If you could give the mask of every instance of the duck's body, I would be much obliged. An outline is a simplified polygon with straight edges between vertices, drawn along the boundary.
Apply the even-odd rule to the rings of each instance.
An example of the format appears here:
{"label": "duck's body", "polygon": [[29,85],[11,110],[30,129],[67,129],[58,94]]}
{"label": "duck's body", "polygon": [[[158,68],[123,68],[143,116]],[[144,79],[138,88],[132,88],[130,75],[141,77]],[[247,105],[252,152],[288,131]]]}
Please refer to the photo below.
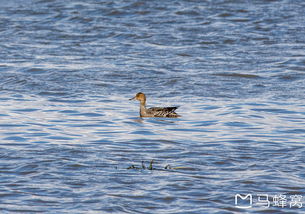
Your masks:
{"label": "duck's body", "polygon": [[140,101],[140,116],[143,117],[179,117],[181,116],[174,112],[179,107],[158,107],[146,108],[146,97],[144,93],[138,92],[135,97],[130,100],[135,99],[139,101]]}
{"label": "duck's body", "polygon": [[178,117],[181,116],[174,112],[179,107],[154,107],[146,109],[144,105],[144,109],[143,107],[141,108],[140,106],[140,116],[143,117]]}

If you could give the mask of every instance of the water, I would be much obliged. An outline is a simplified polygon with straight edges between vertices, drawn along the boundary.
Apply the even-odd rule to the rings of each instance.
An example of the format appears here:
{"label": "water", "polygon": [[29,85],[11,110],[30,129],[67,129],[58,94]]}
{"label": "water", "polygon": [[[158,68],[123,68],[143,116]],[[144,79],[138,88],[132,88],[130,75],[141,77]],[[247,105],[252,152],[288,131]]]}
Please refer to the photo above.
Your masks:
{"label": "water", "polygon": [[[64,1],[54,0],[28,1],[1,1],[0,16],[0,97],[1,103],[0,142],[0,213],[223,213],[304,213],[305,200],[293,205],[290,196],[305,196],[304,182],[305,92],[305,2],[282,0],[276,1],[232,1],[228,0],[206,1],[139,1],[132,0],[106,1]],[[138,103],[127,100],[140,91],[146,93],[149,106],[162,106],[179,105],[178,113],[183,116],[177,119],[157,118],[138,118]],[[234,201],[236,194],[253,194],[252,208],[237,208]],[[281,194],[287,197],[287,206],[278,208],[272,199]],[[142,169],[126,169],[132,166],[141,168],[141,161],[147,167],[152,159],[154,170]],[[259,203],[257,194],[264,194],[260,199],[266,203],[268,194],[271,207],[265,207]]]}

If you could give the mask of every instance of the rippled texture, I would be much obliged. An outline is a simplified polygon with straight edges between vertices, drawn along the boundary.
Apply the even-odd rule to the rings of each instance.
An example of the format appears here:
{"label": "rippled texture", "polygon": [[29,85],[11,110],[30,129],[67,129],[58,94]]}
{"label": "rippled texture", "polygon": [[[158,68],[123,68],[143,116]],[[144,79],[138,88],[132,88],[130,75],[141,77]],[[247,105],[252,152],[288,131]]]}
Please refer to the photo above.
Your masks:
{"label": "rippled texture", "polygon": [[[278,0],[233,1],[227,0],[205,1],[139,1],[133,0],[103,1],[66,1],[52,0],[30,1],[1,1],[0,14],[0,88],[1,92],[0,153],[0,211],[6,213],[32,213],[36,212],[53,213],[261,213],[304,213],[304,208],[288,208],[254,206],[249,209],[238,209],[234,203],[234,194],[280,194],[305,196],[304,152],[305,126],[305,3],[301,1]],[[177,112],[183,116],[177,119],[157,118],[138,118],[138,103],[127,100],[140,91],[146,93],[149,106],[181,105]],[[143,160],[146,166],[154,159],[153,169],[126,169],[131,166],[140,167]],[[172,169],[163,169],[169,165]]]}

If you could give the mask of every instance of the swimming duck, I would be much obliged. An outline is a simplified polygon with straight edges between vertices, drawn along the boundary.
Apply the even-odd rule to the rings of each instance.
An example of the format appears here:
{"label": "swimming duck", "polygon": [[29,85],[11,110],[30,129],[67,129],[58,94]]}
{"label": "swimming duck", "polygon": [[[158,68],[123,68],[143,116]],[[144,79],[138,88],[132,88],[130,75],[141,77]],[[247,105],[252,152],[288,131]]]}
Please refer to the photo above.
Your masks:
{"label": "swimming duck", "polygon": [[181,116],[174,112],[179,107],[155,107],[149,108],[147,109],[145,105],[146,103],[146,97],[144,93],[141,92],[137,93],[135,97],[134,97],[129,100],[133,100],[135,99],[139,101],[140,101],[140,116],[143,117],[179,117]]}

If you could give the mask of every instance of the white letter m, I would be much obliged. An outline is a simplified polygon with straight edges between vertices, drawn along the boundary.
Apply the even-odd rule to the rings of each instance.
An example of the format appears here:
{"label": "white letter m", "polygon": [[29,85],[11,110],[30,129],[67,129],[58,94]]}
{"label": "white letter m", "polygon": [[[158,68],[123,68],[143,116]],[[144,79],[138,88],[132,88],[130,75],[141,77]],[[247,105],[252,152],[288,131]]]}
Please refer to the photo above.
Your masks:
{"label": "white letter m", "polygon": [[[235,206],[238,208],[251,208],[252,206],[252,195],[250,194],[246,194],[248,195],[243,196],[239,194],[236,194],[235,197]],[[237,205],[241,203],[237,203],[239,202],[238,199],[240,199],[244,201],[246,200],[249,201],[248,204],[242,203],[241,205]]]}

